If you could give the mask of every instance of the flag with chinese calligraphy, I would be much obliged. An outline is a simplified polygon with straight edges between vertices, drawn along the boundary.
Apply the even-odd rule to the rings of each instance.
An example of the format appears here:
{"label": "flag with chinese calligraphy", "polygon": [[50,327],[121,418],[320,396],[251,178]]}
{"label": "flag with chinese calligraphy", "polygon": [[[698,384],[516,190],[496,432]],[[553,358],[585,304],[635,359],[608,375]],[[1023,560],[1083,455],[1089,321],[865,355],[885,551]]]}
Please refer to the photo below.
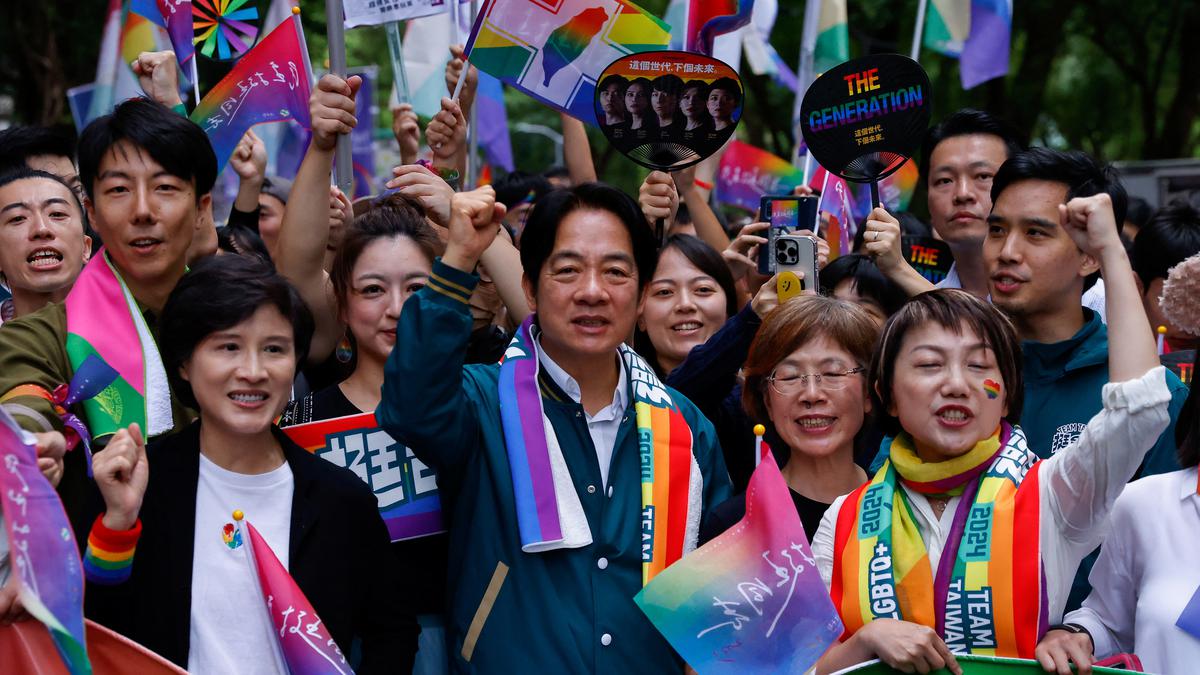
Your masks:
{"label": "flag with chinese calligraphy", "polygon": [[717,175],[716,197],[719,202],[757,213],[761,196],[769,194],[790,194],[796,186],[803,185],[803,173],[789,162],[764,150],[735,139],[730,142],[722,158]]}
{"label": "flag with chinese calligraphy", "polygon": [[411,450],[395,441],[389,434],[378,426],[373,413],[355,415],[284,427],[283,432],[301,447],[334,464],[351,470],[370,486],[377,499],[380,511],[393,542],[445,532],[435,473],[412,454]]}
{"label": "flag with chinese calligraphy", "polygon": [[354,675],[338,646],[302,591],[278,559],[268,544],[248,520],[241,523],[249,544],[246,548],[247,557],[262,593],[264,604],[276,634],[279,654],[286,663],[289,675]]}
{"label": "flag with chinese calligraphy", "polygon": [[798,514],[776,462],[764,461],[754,470],[746,494],[746,516],[737,524],[661,572],[633,599],[686,662],[702,675],[710,673],[800,673],[812,666],[844,630],[818,572]]}
{"label": "flag with chinese calligraphy", "polygon": [[283,22],[241,59],[223,79],[205,95],[190,117],[208,133],[216,155],[219,169],[224,166],[246,130],[258,124],[293,119],[306,128],[310,127],[308,104],[311,86],[311,71],[299,17],[294,15],[291,21]]}
{"label": "flag with chinese calligraphy", "polygon": [[468,58],[473,65],[538,100],[591,124],[596,120],[593,103],[596,84],[600,75],[610,63],[628,54],[666,48],[670,38],[669,25],[627,0],[562,0],[552,5],[526,0],[487,0],[479,12],[467,44]]}
{"label": "flag with chinese calligraphy", "polygon": [[0,518],[3,522],[12,568],[20,581],[18,595],[25,610],[48,629],[63,663],[72,675],[91,673],[92,669],[86,652],[83,609],[84,580],[81,560],[72,530],[58,495],[39,469],[34,437],[21,429],[4,408],[0,406]]}

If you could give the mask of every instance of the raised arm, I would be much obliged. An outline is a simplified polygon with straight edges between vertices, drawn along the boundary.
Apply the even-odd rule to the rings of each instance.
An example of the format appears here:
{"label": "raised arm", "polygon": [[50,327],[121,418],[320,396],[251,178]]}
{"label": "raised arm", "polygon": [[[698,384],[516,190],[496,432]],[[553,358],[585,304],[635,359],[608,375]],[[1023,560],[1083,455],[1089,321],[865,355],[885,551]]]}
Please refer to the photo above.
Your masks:
{"label": "raised arm", "polygon": [[718,251],[724,250],[730,243],[730,239],[709,205],[707,190],[703,190],[696,184],[697,166],[672,173],[672,175],[679,197],[686,205],[698,237]]}
{"label": "raised arm", "polygon": [[597,181],[597,175],[585,126],[583,122],[565,113],[560,113],[562,125],[564,160],[573,185]]}
{"label": "raised arm", "polygon": [[1143,457],[1169,423],[1168,404],[1172,398],[1158,360],[1155,341],[1118,231],[1109,196],[1104,193],[1060,204],[1060,224],[1084,253],[1098,259],[1106,288],[1106,310],[1113,319],[1108,326],[1109,384],[1105,385],[1102,396],[1104,408],[1091,419],[1077,441],[1045,462],[1043,479],[1050,506],[1065,539],[1077,545],[1080,558],[1099,543],[1100,528],[1114,501],[1134,474]]}
{"label": "raised arm", "polygon": [[320,79],[310,98],[310,112],[312,123],[312,139],[292,186],[280,232],[275,261],[278,269],[296,288],[313,313],[316,327],[310,351],[310,361],[318,362],[332,351],[341,333],[341,326],[337,316],[335,299],[324,268],[324,258],[329,237],[329,186],[335,146],[339,134],[348,134],[356,125],[354,98],[362,81],[356,75],[346,80],[328,73]]}
{"label": "raised arm", "polygon": [[904,258],[901,245],[901,229],[898,220],[881,207],[877,207],[869,215],[864,236],[864,251],[870,256],[883,274],[903,289],[905,293],[911,297],[936,288],[932,284],[911,267]]}
{"label": "raised arm", "polygon": [[267,154],[264,142],[251,129],[246,131],[230,158],[229,163],[239,178],[239,189],[232,208],[243,213],[256,213],[259,207],[258,200],[265,177],[267,161]]}

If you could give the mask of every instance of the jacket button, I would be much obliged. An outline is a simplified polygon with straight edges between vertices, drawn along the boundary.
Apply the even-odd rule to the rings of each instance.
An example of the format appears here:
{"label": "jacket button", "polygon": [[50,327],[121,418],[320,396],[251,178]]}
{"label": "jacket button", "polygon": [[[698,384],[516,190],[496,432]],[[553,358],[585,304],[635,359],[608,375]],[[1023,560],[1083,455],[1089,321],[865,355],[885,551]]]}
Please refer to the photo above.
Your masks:
{"label": "jacket button", "polygon": [[580,411],[576,411],[576,415],[574,415],[578,418],[581,418],[582,416],[582,412]]}
{"label": "jacket button", "polygon": [[593,494],[597,491],[594,485],[588,485],[586,489],[589,494]]}
{"label": "jacket button", "polygon": [[605,570],[608,566],[608,560],[604,557],[602,557],[597,560],[597,567],[601,570]]}
{"label": "jacket button", "polygon": [[612,635],[606,633],[601,636],[600,641],[603,646],[609,646],[612,642]]}
{"label": "jacket button", "polygon": [[610,484],[607,488],[607,496],[608,498],[612,498],[613,494],[613,486]]}

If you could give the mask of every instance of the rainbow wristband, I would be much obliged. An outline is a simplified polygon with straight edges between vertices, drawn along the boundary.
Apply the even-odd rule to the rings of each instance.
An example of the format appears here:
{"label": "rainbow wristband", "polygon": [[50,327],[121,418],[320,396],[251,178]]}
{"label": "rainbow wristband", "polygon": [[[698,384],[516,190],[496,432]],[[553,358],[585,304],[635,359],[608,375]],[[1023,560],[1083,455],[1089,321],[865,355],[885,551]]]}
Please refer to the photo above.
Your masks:
{"label": "rainbow wristband", "polygon": [[120,531],[112,530],[104,526],[102,514],[95,521],[88,536],[88,545],[82,562],[87,580],[94,583],[104,585],[116,585],[124,582],[130,577],[137,542],[143,528],[139,518],[131,529]]}

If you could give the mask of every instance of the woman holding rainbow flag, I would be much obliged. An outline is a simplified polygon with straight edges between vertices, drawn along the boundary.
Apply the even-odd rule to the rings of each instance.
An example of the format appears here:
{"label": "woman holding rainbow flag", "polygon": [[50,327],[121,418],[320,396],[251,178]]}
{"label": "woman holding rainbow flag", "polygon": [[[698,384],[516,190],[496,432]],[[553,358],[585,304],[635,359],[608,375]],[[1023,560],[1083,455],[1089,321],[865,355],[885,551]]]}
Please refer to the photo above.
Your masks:
{"label": "woman holding rainbow flag", "polygon": [[[1099,544],[1110,508],[1167,422],[1170,394],[1107,194],[1100,194],[1059,205],[1061,224],[1080,248],[1102,262],[1109,315],[1125,317],[1109,327],[1110,382],[1103,391],[1104,409],[1092,419],[1077,441],[1040,463],[1027,446],[1023,432],[1009,421],[1019,418],[1022,404],[1021,353],[1013,327],[995,308],[961,291],[937,290],[916,297],[887,322],[868,375],[876,409],[886,414],[894,437],[888,461],[868,483],[831,505],[813,541],[813,551],[846,629],[841,640],[822,657],[815,671],[824,674],[875,658],[905,672],[928,672],[944,667],[961,674],[954,653],[1033,658],[1038,638],[1060,621],[1075,569],[1082,558]],[[1070,673],[1068,663],[1052,663],[1051,672]]]}

